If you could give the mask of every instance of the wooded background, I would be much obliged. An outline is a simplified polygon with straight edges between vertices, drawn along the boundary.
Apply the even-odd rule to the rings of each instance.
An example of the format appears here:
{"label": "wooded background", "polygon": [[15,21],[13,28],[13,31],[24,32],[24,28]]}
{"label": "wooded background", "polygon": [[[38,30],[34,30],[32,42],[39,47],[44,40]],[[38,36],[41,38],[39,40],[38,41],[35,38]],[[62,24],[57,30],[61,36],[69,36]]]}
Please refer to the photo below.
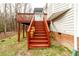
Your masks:
{"label": "wooded background", "polygon": [[6,33],[7,32],[16,31],[17,24],[16,21],[16,14],[21,12],[22,13],[31,12],[32,8],[30,3],[14,3],[16,4],[8,3],[4,3],[0,4],[0,34],[2,32]]}

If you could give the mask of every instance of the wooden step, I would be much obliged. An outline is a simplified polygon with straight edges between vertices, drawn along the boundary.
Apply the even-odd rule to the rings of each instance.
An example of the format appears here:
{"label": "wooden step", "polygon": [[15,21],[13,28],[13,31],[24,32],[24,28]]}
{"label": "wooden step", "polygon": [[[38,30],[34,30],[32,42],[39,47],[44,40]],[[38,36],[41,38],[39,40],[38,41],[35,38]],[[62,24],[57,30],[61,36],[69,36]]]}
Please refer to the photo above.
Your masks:
{"label": "wooden step", "polygon": [[34,23],[45,23],[42,21],[37,21]]}
{"label": "wooden step", "polygon": [[42,36],[46,36],[46,34],[33,34],[36,36],[40,36],[38,37]]}
{"label": "wooden step", "polygon": [[43,23],[43,21],[35,21],[35,23]]}
{"label": "wooden step", "polygon": [[35,27],[35,29],[40,29],[38,30],[42,29],[45,30],[45,28],[43,27]]}
{"label": "wooden step", "polygon": [[38,39],[43,40],[45,40],[43,39],[47,40],[47,37],[40,37],[34,36],[33,39],[37,39],[38,41]]}
{"label": "wooden step", "polygon": [[45,33],[45,31],[34,31],[37,33]]}
{"label": "wooden step", "polygon": [[45,28],[35,28],[36,32],[38,30],[42,31],[41,30],[45,31]]}
{"label": "wooden step", "polygon": [[39,43],[44,42],[42,43],[47,42],[48,42],[48,40],[30,40],[30,42],[38,42],[36,43],[41,42]]}
{"label": "wooden step", "polygon": [[42,23],[35,23],[35,25],[45,25]]}
{"label": "wooden step", "polygon": [[42,32],[44,31],[45,33],[45,30],[37,30],[35,31]]}
{"label": "wooden step", "polygon": [[45,24],[42,22],[35,22],[35,24]]}
{"label": "wooden step", "polygon": [[45,24],[43,23],[34,23],[38,25],[41,24]]}
{"label": "wooden step", "polygon": [[43,43],[45,44],[30,44],[30,47],[48,47],[50,45]]}
{"label": "wooden step", "polygon": [[37,28],[45,28],[43,25],[41,26],[34,26]]}
{"label": "wooden step", "polygon": [[44,24],[44,22],[35,22],[35,24],[39,24],[37,23],[41,24]]}
{"label": "wooden step", "polygon": [[41,27],[40,28],[39,26],[34,28],[38,29],[44,29],[46,27]]}
{"label": "wooden step", "polygon": [[42,25],[37,25],[34,27],[41,28],[46,28]]}
{"label": "wooden step", "polygon": [[46,34],[46,32],[35,32],[35,34]]}
{"label": "wooden step", "polygon": [[35,26],[39,26],[43,25],[44,27],[44,24],[38,24],[40,23],[36,24],[35,25]]}
{"label": "wooden step", "polygon": [[35,27],[39,27],[38,26],[40,27],[44,27],[44,25],[42,24],[37,25],[36,23]]}
{"label": "wooden step", "polygon": [[44,32],[35,32],[35,34],[47,34]]}
{"label": "wooden step", "polygon": [[37,31],[44,31],[46,29],[37,29],[39,28],[35,29]]}
{"label": "wooden step", "polygon": [[49,48],[49,46],[31,46],[28,48]]}

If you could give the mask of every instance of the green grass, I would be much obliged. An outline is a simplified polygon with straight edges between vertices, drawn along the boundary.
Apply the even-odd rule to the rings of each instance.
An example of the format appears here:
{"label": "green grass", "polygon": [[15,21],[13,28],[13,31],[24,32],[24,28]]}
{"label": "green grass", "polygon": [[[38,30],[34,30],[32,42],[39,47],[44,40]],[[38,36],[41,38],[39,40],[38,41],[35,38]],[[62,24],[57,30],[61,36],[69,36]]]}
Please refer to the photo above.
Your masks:
{"label": "green grass", "polygon": [[[66,48],[62,46],[57,42],[55,41],[51,38],[51,47],[49,48],[35,48],[28,50],[27,45],[27,39],[25,38],[23,39],[21,34],[21,42],[22,43],[18,44],[17,39],[17,35],[14,35],[16,36],[6,38],[1,40],[0,41],[0,56],[11,56],[22,55],[22,56],[26,55],[39,56],[70,56],[71,55],[71,51],[70,51]],[[2,40],[3,40],[3,41],[2,42]]]}
{"label": "green grass", "polygon": [[36,49],[37,48],[33,49],[30,49],[30,50],[32,54],[32,55],[36,56],[40,56],[38,55],[43,56],[70,56],[71,55],[71,51],[70,51],[66,48],[62,46],[59,44],[51,44],[51,47],[49,48],[44,48],[40,49],[42,48],[38,49],[40,48]]}
{"label": "green grass", "polygon": [[[26,49],[27,45],[25,45],[26,40],[25,42],[26,39],[23,39],[23,41],[21,37],[21,42],[22,43],[18,44],[17,39],[17,35],[16,35],[12,37],[9,37],[5,39],[0,40],[0,55],[3,56],[13,56],[17,55],[18,52],[24,49],[28,50]],[[4,40],[4,42],[1,41]],[[22,35],[21,36],[22,38]]]}
{"label": "green grass", "polygon": [[79,56],[79,51],[77,51],[77,56]]}

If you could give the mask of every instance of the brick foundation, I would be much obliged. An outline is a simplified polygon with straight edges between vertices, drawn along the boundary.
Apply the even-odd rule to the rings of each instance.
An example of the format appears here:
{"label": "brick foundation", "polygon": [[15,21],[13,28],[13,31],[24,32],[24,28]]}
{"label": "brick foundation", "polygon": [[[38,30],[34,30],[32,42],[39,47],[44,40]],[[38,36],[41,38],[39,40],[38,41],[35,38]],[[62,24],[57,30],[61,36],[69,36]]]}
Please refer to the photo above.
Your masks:
{"label": "brick foundation", "polygon": [[73,49],[74,43],[74,36],[72,35],[65,34],[56,32],[52,32],[54,39],[58,41],[59,42],[61,42],[59,43],[67,47],[71,50]]}
{"label": "brick foundation", "polygon": [[79,52],[79,36],[77,39],[77,44],[78,50]]}

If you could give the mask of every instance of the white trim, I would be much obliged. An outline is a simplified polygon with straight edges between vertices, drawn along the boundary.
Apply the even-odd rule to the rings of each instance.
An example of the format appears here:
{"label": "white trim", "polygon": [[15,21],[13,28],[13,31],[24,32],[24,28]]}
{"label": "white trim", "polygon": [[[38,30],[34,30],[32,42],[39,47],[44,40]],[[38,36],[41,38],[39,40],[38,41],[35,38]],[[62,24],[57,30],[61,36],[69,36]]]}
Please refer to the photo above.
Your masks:
{"label": "white trim", "polygon": [[74,4],[74,49],[77,50],[77,4]]}

